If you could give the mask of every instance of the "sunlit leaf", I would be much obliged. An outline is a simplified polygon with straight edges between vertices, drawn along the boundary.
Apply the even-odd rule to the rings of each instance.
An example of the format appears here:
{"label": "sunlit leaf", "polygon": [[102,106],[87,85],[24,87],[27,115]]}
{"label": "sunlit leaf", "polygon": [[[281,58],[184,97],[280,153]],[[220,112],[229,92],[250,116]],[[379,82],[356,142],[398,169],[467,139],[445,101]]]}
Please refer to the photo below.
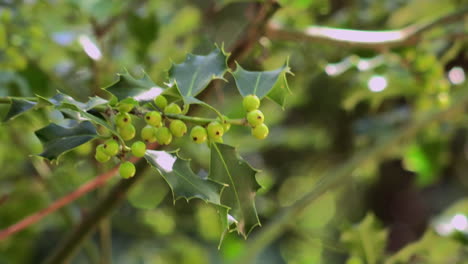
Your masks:
{"label": "sunlit leaf", "polygon": [[57,159],[62,154],[91,140],[97,136],[97,130],[91,122],[85,121],[69,127],[67,127],[58,125],[53,123],[35,132],[36,135],[42,143],[44,147],[44,151],[39,155],[50,160]]}
{"label": "sunlit leaf", "polygon": [[236,221],[237,231],[245,237],[247,236],[254,227],[260,224],[256,210],[254,200],[256,191],[261,187],[257,182],[255,178],[257,171],[250,166],[246,161],[241,158],[234,147],[225,144],[213,143],[211,146],[211,154],[209,178],[217,182],[224,183],[228,185],[223,192],[221,198],[221,203],[230,207],[231,209],[229,213]]}
{"label": "sunlit leaf", "polygon": [[235,71],[231,74],[233,75],[238,89],[240,93],[244,97],[251,94],[257,95],[260,99],[267,97],[283,107],[285,102],[286,97],[290,92],[286,77],[286,74],[291,72],[287,63],[282,67],[272,71],[248,71],[243,69],[238,63]]}
{"label": "sunlit leaf", "polygon": [[169,72],[171,82],[174,82],[183,98],[185,103],[189,102],[188,98],[194,97],[204,90],[213,79],[223,79],[223,76],[228,69],[227,66],[227,62],[228,54],[218,47],[208,55],[198,55],[188,54],[185,61],[179,64],[173,64]]}

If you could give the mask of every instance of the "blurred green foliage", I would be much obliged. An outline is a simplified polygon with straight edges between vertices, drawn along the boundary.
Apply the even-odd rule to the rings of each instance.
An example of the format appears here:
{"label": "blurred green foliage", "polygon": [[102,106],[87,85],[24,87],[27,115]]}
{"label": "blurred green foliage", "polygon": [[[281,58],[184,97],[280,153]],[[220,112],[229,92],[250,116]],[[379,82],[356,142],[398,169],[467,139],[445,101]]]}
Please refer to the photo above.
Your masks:
{"label": "blurred green foliage", "polygon": [[[262,225],[270,224],[281,209],[291,205],[316,185],[319,176],[353,158],[354,152],[374,146],[380,139],[394,134],[417,114],[444,109],[452,104],[453,93],[468,88],[465,76],[468,67],[467,19],[444,25],[427,32],[417,43],[381,51],[351,46],[260,38],[241,62],[246,70],[272,70],[280,68],[288,57],[293,76],[287,76],[292,94],[286,102],[285,110],[268,100],[261,101],[271,135],[264,141],[254,140],[246,129],[233,127],[223,140],[236,146],[246,160],[263,171],[256,175],[262,187],[256,197],[256,206]],[[204,0],[105,1],[101,0],[33,1],[8,0],[0,3],[0,96],[52,96],[58,89],[82,101],[93,95],[107,96],[100,88],[116,81],[116,73],[126,70],[138,77],[145,71],[157,85],[164,86],[170,64],[183,61],[187,53],[206,54],[218,43],[229,51],[244,37],[259,7],[270,1]],[[467,263],[468,205],[465,201],[468,190],[468,148],[467,119],[464,113],[451,116],[444,122],[431,124],[407,142],[388,150],[383,157],[376,157],[356,170],[352,176],[308,206],[300,217],[258,256],[254,263]],[[218,251],[219,238],[222,228],[214,208],[200,201],[173,203],[171,191],[156,171],[147,171],[145,177],[127,194],[127,201],[109,218],[111,245],[103,246],[103,229],[99,228],[71,263],[111,263],[95,261],[111,250],[112,263],[225,263],[235,259],[246,250],[246,242],[236,234],[229,233]],[[60,118],[51,108],[32,111],[0,126],[0,229],[4,228],[41,209],[113,166],[94,163],[91,144],[67,153],[56,165],[31,155],[42,153],[42,147],[33,132]],[[392,29],[435,19],[468,6],[467,1],[403,0],[392,1],[280,0],[281,6],[270,20],[298,30],[313,25],[375,30]],[[109,183],[0,243],[0,263],[38,263],[51,253],[57,244],[83,217],[118,179],[111,179]],[[240,97],[233,78],[227,77],[228,82],[214,85],[203,98],[231,118],[244,117]],[[209,149],[179,138],[175,143],[183,157],[192,157],[192,169],[200,175],[208,174],[200,169],[209,165]],[[7,114],[8,106],[0,104],[1,118]],[[205,110],[194,107],[196,113],[206,114]],[[252,235],[263,231],[261,226]]]}

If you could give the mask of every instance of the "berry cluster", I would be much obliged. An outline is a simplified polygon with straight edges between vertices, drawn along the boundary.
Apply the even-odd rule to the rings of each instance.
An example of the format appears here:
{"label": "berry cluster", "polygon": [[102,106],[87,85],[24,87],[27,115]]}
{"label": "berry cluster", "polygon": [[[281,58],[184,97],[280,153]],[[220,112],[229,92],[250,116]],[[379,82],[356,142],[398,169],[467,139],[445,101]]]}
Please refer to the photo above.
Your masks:
{"label": "berry cluster", "polygon": [[[150,105],[149,108],[140,108],[137,102],[129,98],[119,102],[111,113],[109,120],[115,125],[117,132],[120,137],[112,137],[96,147],[95,158],[98,162],[104,163],[109,161],[114,155],[123,160],[128,152],[137,157],[144,157],[146,150],[146,143],[157,143],[161,145],[169,145],[172,141],[174,137],[178,138],[184,136],[189,131],[185,121],[194,123],[190,132],[190,139],[194,142],[200,144],[206,142],[223,142],[223,136],[230,128],[232,120],[217,118],[219,119],[201,119],[193,118],[183,115],[182,110],[179,105],[173,102],[170,103],[162,94],[153,99],[155,107]],[[259,139],[263,139],[267,137],[268,133],[268,128],[264,123],[264,115],[258,108],[260,105],[260,101],[256,95],[249,95],[244,98],[243,103],[244,109],[247,111],[246,120],[252,128],[252,134]],[[141,140],[134,141],[130,147],[126,146],[125,141],[133,140],[137,134],[136,128],[132,123],[134,116],[143,118],[146,124],[140,131],[140,136]],[[119,169],[120,175],[124,178],[129,178],[135,175],[135,166],[130,161],[126,161],[121,164]],[[236,124],[245,124],[245,120]]]}
{"label": "berry cluster", "polygon": [[264,139],[268,136],[269,132],[269,128],[264,124],[264,114],[259,110],[260,102],[259,98],[255,95],[246,95],[243,100],[243,106],[247,113],[246,118],[252,129],[251,128],[252,135],[258,139]]}

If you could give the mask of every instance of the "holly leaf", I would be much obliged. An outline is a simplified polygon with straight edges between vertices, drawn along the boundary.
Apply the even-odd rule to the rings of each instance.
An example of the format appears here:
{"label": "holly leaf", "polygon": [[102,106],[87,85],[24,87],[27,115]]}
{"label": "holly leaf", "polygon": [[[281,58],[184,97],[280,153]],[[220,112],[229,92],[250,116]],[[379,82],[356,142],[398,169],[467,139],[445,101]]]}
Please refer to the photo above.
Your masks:
{"label": "holly leaf", "polygon": [[76,108],[86,111],[88,111],[100,105],[107,104],[108,102],[109,101],[97,96],[91,97],[90,97],[88,101],[84,103],[76,100],[72,97],[68,95],[59,92],[59,93],[50,98],[46,98],[39,96],[38,97],[41,101],[41,102],[52,106],[59,107],[65,104],[72,105],[76,106]]}
{"label": "holly leaf", "polygon": [[71,121],[70,126],[62,126],[52,123],[45,127],[35,132],[36,135],[42,143],[44,147],[44,151],[39,155],[47,159],[52,160],[57,159],[62,154],[87,142],[97,137],[97,132],[93,124],[89,121],[85,121],[77,124]]}
{"label": "holly leaf", "polygon": [[224,52],[224,50],[217,47],[216,49],[207,55],[200,55],[188,54],[185,61],[180,64],[173,64],[169,71],[170,81],[175,84],[183,98],[185,104],[189,104],[190,100],[189,99],[194,97],[201,93],[213,79],[224,79],[223,76],[228,69],[227,64],[227,60],[229,55]]}
{"label": "holly leaf", "polygon": [[6,122],[14,118],[31,109],[37,105],[37,102],[30,101],[25,99],[15,98],[10,98],[11,102],[11,105],[8,112],[3,121],[4,122]]}
{"label": "holly leaf", "polygon": [[[143,74],[142,78],[138,79],[134,78],[128,71],[123,72],[125,73],[118,74],[118,80],[104,89],[109,93],[120,101],[129,97],[133,98],[139,102],[148,102],[153,100],[153,99],[164,91],[164,89],[156,85],[146,73]],[[115,100],[111,100],[112,103],[116,103]]]}
{"label": "holly leaf", "polygon": [[193,198],[198,198],[214,204],[220,204],[220,194],[225,185],[213,181],[209,179],[204,179],[194,173],[190,166],[190,161],[181,158],[175,153],[170,153],[162,151],[147,150],[145,157],[149,164],[155,168],[159,172],[169,185],[173,193],[174,201],[184,197],[188,201]]}
{"label": "holly leaf", "polygon": [[221,203],[231,208],[229,213],[234,219],[238,233],[246,237],[254,227],[260,224],[256,210],[254,198],[257,190],[261,187],[257,182],[255,178],[257,171],[250,166],[246,161],[241,158],[234,147],[228,145],[217,143],[212,143],[211,146],[210,172],[208,178],[214,181],[227,184],[227,186],[223,191],[221,198]]}
{"label": "holly leaf", "polygon": [[248,95],[253,94],[261,99],[267,97],[281,106],[284,107],[285,99],[290,92],[286,77],[286,74],[292,74],[288,65],[288,62],[284,66],[278,69],[270,71],[248,71],[244,69],[237,63],[236,71],[232,72],[234,78],[240,94],[244,97]]}

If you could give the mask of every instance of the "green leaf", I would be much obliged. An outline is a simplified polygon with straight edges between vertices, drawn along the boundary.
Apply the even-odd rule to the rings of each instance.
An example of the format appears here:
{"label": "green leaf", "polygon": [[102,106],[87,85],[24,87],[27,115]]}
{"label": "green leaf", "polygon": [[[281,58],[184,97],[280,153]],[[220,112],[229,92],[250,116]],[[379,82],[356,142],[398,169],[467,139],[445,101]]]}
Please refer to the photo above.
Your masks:
{"label": "green leaf", "polygon": [[147,150],[145,157],[149,164],[155,168],[158,171],[168,184],[172,192],[174,201],[184,198],[188,201],[194,198],[198,198],[215,205],[220,218],[221,225],[223,229],[227,230],[228,226],[228,212],[230,208],[221,203],[220,195],[225,187],[225,185],[211,180],[207,178],[203,178],[195,174],[190,167],[190,161],[181,158],[175,153],[170,153],[162,151]]}
{"label": "green leaf", "polygon": [[173,193],[174,201],[184,197],[188,201],[193,198],[198,198],[210,203],[217,205],[221,205],[220,200],[220,194],[225,186],[224,185],[213,181],[209,179],[204,179],[194,173],[190,166],[190,161],[181,158],[176,154],[169,153],[164,151],[147,150],[145,157],[149,164],[158,170],[158,171],[169,185]]}
{"label": "green leaf", "polygon": [[65,103],[74,105],[78,108],[85,110],[88,110],[93,108],[101,104],[105,104],[108,101],[99,97],[92,97],[88,103],[83,103],[76,100],[70,96],[59,92],[57,94],[50,98],[45,98],[41,96],[37,96],[41,101],[41,103],[44,103],[53,106],[58,107]]}
{"label": "green leaf", "polygon": [[260,99],[267,97],[284,108],[285,98],[290,92],[286,77],[287,73],[291,74],[291,72],[287,62],[283,67],[272,71],[248,71],[243,69],[238,63],[235,71],[232,74],[234,78],[240,94],[244,97],[251,94],[257,95]]}
{"label": "green leaf", "polygon": [[114,83],[104,89],[112,95],[116,97],[119,101],[125,99],[129,97],[133,98],[139,102],[148,102],[152,100],[164,91],[164,89],[156,85],[146,73],[144,73],[142,78],[138,79],[134,78],[127,70],[123,73],[118,75],[119,79]]}
{"label": "green leaf", "polygon": [[70,113],[75,114],[73,118],[80,121],[90,121],[96,124],[98,124],[108,129],[112,134],[116,136],[122,141],[123,141],[120,135],[116,130],[108,121],[89,112],[84,111],[74,104],[67,103],[63,103],[57,108],[60,109],[58,110],[72,112]]}
{"label": "green leaf", "polygon": [[3,121],[6,122],[33,108],[33,107],[37,105],[37,102],[35,102],[23,99],[17,98],[10,98],[11,102],[11,105],[9,110]]}
{"label": "green leaf", "polygon": [[228,145],[217,143],[212,143],[211,148],[210,173],[208,178],[214,181],[229,185],[223,191],[221,199],[221,203],[230,207],[230,214],[235,220],[238,233],[246,237],[254,227],[260,224],[256,210],[254,198],[257,190],[261,187],[257,182],[255,178],[257,171],[250,166],[246,161],[241,158],[234,147]]}
{"label": "green leaf", "polygon": [[213,79],[223,79],[223,76],[228,69],[227,62],[228,54],[225,53],[224,50],[217,47],[214,51],[205,56],[199,55],[188,54],[185,61],[180,64],[173,64],[169,72],[171,82],[175,83],[186,104],[190,103],[189,98],[194,97],[204,90]]}
{"label": "green leaf", "polygon": [[47,159],[52,160],[57,159],[62,154],[91,140],[97,136],[97,131],[91,122],[86,121],[72,125],[68,127],[58,125],[53,123],[35,132],[36,135],[44,146],[44,151],[39,155]]}

